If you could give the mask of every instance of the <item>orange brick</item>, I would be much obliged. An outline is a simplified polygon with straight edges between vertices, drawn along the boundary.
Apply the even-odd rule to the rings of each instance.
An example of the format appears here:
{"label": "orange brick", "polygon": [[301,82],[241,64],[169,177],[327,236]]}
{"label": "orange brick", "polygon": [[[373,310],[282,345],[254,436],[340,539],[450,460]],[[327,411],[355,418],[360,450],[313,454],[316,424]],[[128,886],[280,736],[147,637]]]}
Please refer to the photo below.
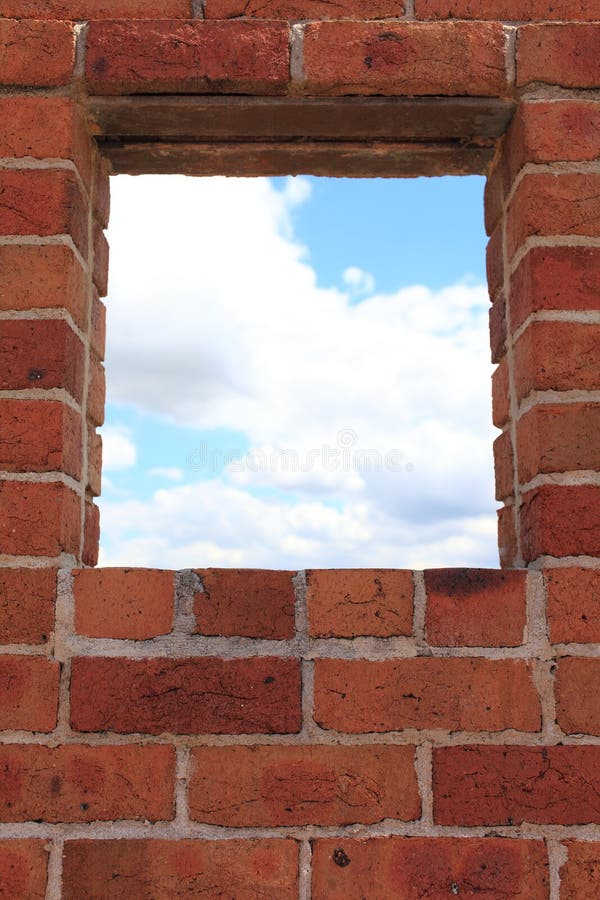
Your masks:
{"label": "orange brick", "polygon": [[544,404],[533,408],[520,418],[517,427],[517,440],[520,483],[525,484],[540,473],[600,470],[600,404]]}
{"label": "orange brick", "polygon": [[75,631],[86,636],[120,639],[143,640],[170,633],[173,623],[174,599],[174,572],[148,569],[109,568],[78,570],[74,570]]}
{"label": "orange brick", "polygon": [[2,374],[0,378],[0,388],[4,390],[21,390],[63,388],[77,401],[81,402],[84,376],[84,349],[79,337],[65,320],[24,320],[7,320],[2,323],[2,335],[0,339],[0,361],[2,365]]}
{"label": "orange brick", "polygon": [[16,900],[44,900],[46,893],[48,849],[44,841],[36,840],[11,839],[0,841],[0,896]]}
{"label": "orange brick", "polygon": [[58,663],[42,657],[12,656],[0,656],[0,730],[19,730],[41,732],[50,732],[55,728],[57,720],[59,669]]}
{"label": "orange brick", "polygon": [[55,557],[62,552],[75,554],[79,553],[81,504],[80,497],[62,483],[36,483],[5,481],[0,483],[0,545],[6,555],[39,556]]}
{"label": "orange brick", "polygon": [[308,570],[307,575],[307,597],[311,635],[315,637],[332,637],[351,638],[362,635],[385,637],[401,635],[411,635],[413,630],[413,573],[407,570],[365,569],[341,569],[337,570]]}
{"label": "orange brick", "polygon": [[65,309],[70,313],[78,327],[84,330],[87,324],[88,299],[86,275],[70,247],[59,245],[37,246],[33,245],[0,245],[0,309],[22,312],[31,309]]}
{"label": "orange brick", "polygon": [[66,745],[53,748],[28,744],[3,744],[0,748],[0,822],[22,822],[32,820],[51,823],[126,820],[171,820],[174,812],[175,752],[173,747],[162,745],[141,746],[137,745],[103,746]]}
{"label": "orange brick", "polygon": [[487,245],[486,254],[486,266],[488,287],[490,298],[493,302],[499,292],[503,287],[504,283],[503,235],[502,225],[498,225],[490,237]]}
{"label": "orange brick", "polygon": [[328,0],[270,0],[266,3],[262,0],[206,0],[204,17],[222,19],[233,17],[251,17],[289,20],[293,21],[313,19],[342,19],[347,18],[360,20],[401,17],[404,13],[404,0],[337,0],[333,4]]}
{"label": "orange brick", "polygon": [[544,574],[547,596],[547,610],[551,643],[574,643],[600,642],[600,570],[567,567],[546,570]]}
{"label": "orange brick", "polygon": [[2,568],[0,570],[0,644],[26,643],[35,644],[45,644],[54,628],[54,609],[56,590],[57,570],[53,568]]}
{"label": "orange brick", "polygon": [[557,712],[557,722],[566,734],[585,734],[600,735],[600,696],[597,689],[598,679],[600,675],[600,659],[570,657],[559,659],[555,682],[555,689]]}
{"label": "orange brick", "polygon": [[93,502],[86,502],[84,514],[84,536],[81,560],[83,565],[93,567],[97,565],[99,553],[100,523],[100,516],[98,507]]}
{"label": "orange brick", "polygon": [[97,94],[185,92],[208,92],[277,94],[285,91],[289,78],[289,27],[281,22],[190,21],[183,23],[165,21],[123,22],[91,22],[87,41],[86,76],[90,90]]}
{"label": "orange brick", "polygon": [[505,40],[501,26],[497,24],[445,23],[426,25],[419,23],[380,23],[326,22],[307,25],[304,41],[304,68],[307,90],[315,94],[458,95],[496,96],[506,93]]}
{"label": "orange brick", "polygon": [[534,391],[600,390],[600,356],[597,350],[600,345],[600,325],[554,322],[533,322],[519,338],[514,347],[515,387],[519,401]]}
{"label": "orange brick", "polygon": [[416,18],[442,18],[487,19],[511,21],[542,20],[593,20],[600,19],[600,0],[563,0],[559,3],[554,0],[416,0]]}
{"label": "orange brick", "polygon": [[518,554],[514,508],[512,507],[504,507],[498,511],[498,541],[500,561],[502,568],[515,566]]}
{"label": "orange brick", "polygon": [[90,336],[91,347],[99,359],[104,360],[106,344],[106,306],[99,298],[95,292],[92,303],[91,329]]}
{"label": "orange brick", "polygon": [[562,866],[560,870],[560,900],[596,900],[600,881],[600,843],[588,841],[564,841],[562,845],[568,853],[568,859]]}
{"label": "orange brick", "polygon": [[[0,84],[7,86],[19,85],[30,86],[54,86],[67,84],[71,80],[75,58],[75,40],[73,27],[70,23],[55,21],[16,21],[5,18],[0,20]],[[2,15],[9,15],[3,8]]]}
{"label": "orange brick", "polygon": [[503,357],[493,374],[492,378],[493,424],[498,428],[502,428],[508,422],[510,411],[510,382],[507,358]]}
{"label": "orange brick", "polygon": [[600,556],[600,486],[565,486],[545,485],[524,494],[521,512],[521,540],[524,559],[527,564],[543,555],[558,557],[585,555]]}
{"label": "orange brick", "polygon": [[521,571],[503,571],[487,569],[439,569],[425,571],[425,583],[427,596],[426,623],[427,641],[434,646],[476,646],[483,647],[518,646],[522,644],[526,619],[526,573]]}
{"label": "orange brick", "polygon": [[196,632],[206,635],[244,636],[268,639],[291,639],[295,632],[295,597],[291,572],[285,571],[221,569],[198,570],[204,590],[194,595],[194,612],[196,619]]}
{"label": "orange brick", "polygon": [[73,659],[71,687],[71,724],[76,731],[108,730],[117,732],[158,734],[165,732],[189,734],[216,733],[297,733],[301,726],[299,661],[295,659],[260,657],[226,660],[209,657],[186,659],[150,659],[136,660],[98,657]]}
{"label": "orange brick", "polygon": [[519,29],[517,48],[517,72],[516,81],[519,86],[534,82],[541,82],[575,88],[593,88],[600,87],[600,61],[598,50],[600,43],[600,26],[596,24],[569,23],[548,25],[544,24],[525,26]]}
{"label": "orange brick", "polygon": [[413,900],[417,898],[444,898],[453,894],[463,897],[525,897],[529,900],[548,900],[548,861],[543,841],[529,841],[492,838],[408,838],[394,837],[369,839],[337,838],[313,841],[313,870],[312,893],[313,900],[386,900]]}
{"label": "orange brick", "polygon": [[383,661],[317,659],[315,665],[315,719],[322,728],[353,733],[397,731],[409,728],[460,731],[500,731],[510,728],[522,731],[539,731],[541,725],[539,700],[533,684],[530,666],[522,660],[495,660],[452,658],[414,658]]}
{"label": "orange brick", "polygon": [[98,291],[100,297],[105,297],[108,292],[109,254],[109,245],[102,228],[96,223],[94,226],[94,257],[93,278],[94,284]]}
{"label": "orange brick", "polygon": [[93,196],[93,210],[95,218],[102,228],[106,229],[109,223],[110,209],[110,180],[109,175],[110,173],[109,162],[97,153],[95,161],[94,183]]}
{"label": "orange brick", "polygon": [[501,165],[495,165],[491,170],[486,181],[484,192],[484,217],[486,232],[490,236],[502,218],[503,214],[504,194],[504,186]]}
{"label": "orange brick", "polygon": [[88,427],[88,434],[87,452],[88,456],[87,481],[86,490],[94,497],[98,497],[101,492],[102,447],[102,438],[96,431],[94,427]]}
{"label": "orange brick", "polygon": [[496,439],[493,446],[496,490],[495,494],[497,500],[504,500],[514,495],[514,476],[513,453],[511,438],[511,434],[508,429]]}
{"label": "orange brick", "polygon": [[2,7],[3,15],[20,18],[49,19],[71,19],[78,20],[101,19],[139,19],[160,17],[165,19],[176,18],[187,18],[190,14],[190,0],[6,0]]}
{"label": "orange brick", "polygon": [[57,401],[36,401],[3,399],[0,405],[0,433],[2,437],[0,444],[0,470],[15,472],[37,472],[60,471],[78,480],[81,474],[82,454],[81,421],[79,415],[69,407]]}
{"label": "orange brick", "polygon": [[568,825],[595,823],[598,817],[597,793],[600,789],[600,746],[562,746],[538,747],[473,745],[465,747],[433,748],[433,765],[434,820],[436,824],[470,826],[519,825],[523,823]]}
{"label": "orange brick", "polygon": [[414,747],[387,747],[374,745],[345,747],[327,746],[285,747],[277,746],[244,746],[196,748],[192,751],[193,769],[189,798],[191,818],[199,822],[236,827],[263,827],[285,825],[326,825],[337,826],[356,823],[370,824],[389,818],[407,821],[419,818],[421,805],[414,765]]}
{"label": "orange brick", "polygon": [[0,171],[0,235],[31,235],[43,237],[66,234],[70,235],[83,256],[87,258],[88,242],[88,218],[86,205],[74,172],[62,169],[5,169]]}
{"label": "orange brick", "polygon": [[504,292],[499,292],[495,297],[489,312],[490,340],[491,359],[493,363],[499,363],[502,358],[505,354],[507,349],[506,339],[507,335],[506,312],[506,302]]}
{"label": "orange brick", "polygon": [[65,844],[63,868],[63,900],[81,900],[82,872],[85,873],[85,888],[87,896],[97,898],[159,898],[163,900],[179,900],[182,896],[197,897],[233,897],[237,900],[254,900],[271,898],[279,900],[296,900],[298,893],[298,854],[296,842],[288,839],[268,840],[227,840],[207,841],[182,839],[175,841],[137,839],[133,840],[91,840],[69,841]]}
{"label": "orange brick", "polygon": [[89,422],[95,426],[99,427],[104,423],[105,415],[106,380],[105,373],[105,369],[101,361],[92,351],[90,357],[89,389],[87,400],[87,418]]}

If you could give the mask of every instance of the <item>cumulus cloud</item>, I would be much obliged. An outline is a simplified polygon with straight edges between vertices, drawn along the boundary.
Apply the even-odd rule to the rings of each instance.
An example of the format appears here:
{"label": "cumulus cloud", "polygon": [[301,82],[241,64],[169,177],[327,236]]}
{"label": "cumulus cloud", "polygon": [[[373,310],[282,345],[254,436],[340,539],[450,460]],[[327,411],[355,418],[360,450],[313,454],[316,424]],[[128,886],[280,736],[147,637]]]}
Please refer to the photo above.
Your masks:
{"label": "cumulus cloud", "polygon": [[310,184],[304,179],[289,179],[282,191],[265,179],[115,179],[111,237],[112,260],[107,367],[110,399],[172,422],[201,429],[233,429],[247,436],[251,453],[231,463],[220,476],[198,481],[198,472],[185,471],[185,482],[156,492],[149,501],[103,502],[103,530],[107,560],[172,565],[416,565],[496,563],[492,480],[487,295],[484,286],[465,282],[436,292],[423,285],[403,287],[390,294],[376,293],[373,277],[357,267],[348,267],[339,286],[320,287],[307,250],[294,238],[293,209],[310,198]]}
{"label": "cumulus cloud", "polygon": [[182,469],[178,467],[154,467],[148,470],[148,475],[155,478],[164,479],[168,481],[175,482],[181,481],[184,477],[184,473]]}
{"label": "cumulus cloud", "polygon": [[102,429],[103,451],[103,470],[108,471],[118,471],[132,468],[137,462],[137,449],[128,431],[122,428],[107,425]]}

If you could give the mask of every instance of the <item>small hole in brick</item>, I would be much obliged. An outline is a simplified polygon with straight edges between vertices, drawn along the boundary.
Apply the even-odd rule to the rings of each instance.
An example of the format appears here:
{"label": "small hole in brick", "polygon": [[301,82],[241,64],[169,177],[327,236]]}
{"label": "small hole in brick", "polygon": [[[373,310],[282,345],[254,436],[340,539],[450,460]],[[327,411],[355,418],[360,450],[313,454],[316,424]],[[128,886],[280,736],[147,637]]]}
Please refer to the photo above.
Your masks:
{"label": "small hole in brick", "polygon": [[275,682],[275,678],[272,676],[267,676],[264,680],[264,684],[271,684]]}
{"label": "small hole in brick", "polygon": [[346,867],[350,864],[351,860],[350,859],[342,848],[336,848],[333,853],[333,860],[336,865],[342,868]]}
{"label": "small hole in brick", "polygon": [[42,379],[46,373],[44,369],[31,368],[28,373],[28,380],[33,382],[34,381],[38,381]]}
{"label": "small hole in brick", "polygon": [[87,811],[89,808],[89,804],[87,803],[82,803],[80,806],[81,810],[83,811]]}
{"label": "small hole in brick", "polygon": [[451,886],[451,893],[454,895],[459,895],[460,891],[459,887],[457,883],[452,883]]}

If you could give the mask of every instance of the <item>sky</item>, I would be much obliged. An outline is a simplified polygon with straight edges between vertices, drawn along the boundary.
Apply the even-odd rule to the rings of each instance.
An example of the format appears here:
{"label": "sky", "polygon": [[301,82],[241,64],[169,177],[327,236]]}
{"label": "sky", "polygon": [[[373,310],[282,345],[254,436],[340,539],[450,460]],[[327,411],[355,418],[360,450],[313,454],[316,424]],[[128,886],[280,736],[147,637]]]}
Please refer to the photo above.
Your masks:
{"label": "sky", "polygon": [[488,303],[484,272],[483,179],[476,177],[403,180],[295,178],[256,179],[117,176],[112,179],[111,270],[108,299],[107,420],[102,430],[104,450],[100,564],[180,568],[219,566],[287,568],[498,566],[493,478]]}

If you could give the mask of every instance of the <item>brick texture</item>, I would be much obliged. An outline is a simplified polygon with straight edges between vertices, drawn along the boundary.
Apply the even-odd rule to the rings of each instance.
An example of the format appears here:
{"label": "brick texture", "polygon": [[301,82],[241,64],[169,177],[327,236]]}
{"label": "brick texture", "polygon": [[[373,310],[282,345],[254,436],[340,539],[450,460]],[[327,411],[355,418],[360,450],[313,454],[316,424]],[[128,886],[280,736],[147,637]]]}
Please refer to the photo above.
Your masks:
{"label": "brick texture", "polygon": [[42,840],[22,840],[14,839],[0,841],[0,896],[17,900],[44,900],[46,893],[48,850]]}
{"label": "brick texture", "polygon": [[295,628],[295,597],[292,579],[293,573],[284,571],[208,569],[198,571],[204,589],[194,595],[194,609],[198,633],[206,635],[243,636],[277,640],[293,638]]}
{"label": "brick texture", "polygon": [[49,639],[54,627],[54,610],[56,590],[57,570],[52,568],[34,569],[4,568],[0,569],[0,644],[16,644],[20,643],[45,644]]}
{"label": "brick texture", "polygon": [[0,446],[0,470],[11,472],[63,472],[77,480],[81,477],[82,451],[81,417],[72,408],[58,401],[34,401],[5,399],[0,406],[0,432],[2,439]]}
{"label": "brick texture", "polygon": [[567,557],[581,555],[600,556],[600,486],[573,486],[565,487],[546,485],[524,494],[521,515],[521,538],[525,561],[530,562],[541,556]]}
{"label": "brick texture", "polygon": [[557,711],[557,722],[564,732],[568,734],[582,733],[596,735],[600,735],[600,700],[596,687],[600,673],[600,660],[585,658],[564,658],[559,661],[556,675],[555,688]]}
{"label": "brick texture", "polygon": [[554,643],[573,643],[600,642],[600,571],[592,569],[566,568],[546,570],[544,574],[547,596],[547,609],[550,639]]}
{"label": "brick texture", "polygon": [[559,3],[554,0],[414,0],[417,18],[447,18],[486,19],[515,21],[544,20],[600,20],[600,3],[596,0],[563,0]]}
{"label": "brick texture", "polygon": [[341,570],[309,570],[306,575],[310,634],[315,637],[329,637],[352,638],[362,635],[385,637],[411,635],[413,628],[413,597],[414,589],[412,572],[404,570],[388,570],[382,569],[366,570],[345,569]]}
{"label": "brick texture", "polygon": [[59,664],[42,657],[17,656],[0,656],[0,730],[19,730],[39,732],[50,732],[56,727],[58,699]]}
{"label": "brick texture", "polygon": [[105,637],[119,639],[142,640],[169,633],[172,629],[174,609],[174,574],[168,571],[145,569],[104,569],[96,570],[74,570],[75,629],[78,633],[92,637]]}
{"label": "brick texture", "polygon": [[62,552],[78,554],[80,542],[80,498],[71,489],[60,483],[45,484],[5,481],[0,483],[0,542],[5,554],[17,556],[40,556],[55,557]]}
{"label": "brick texture", "polygon": [[532,82],[540,82],[574,88],[596,88],[600,86],[600,61],[598,57],[597,49],[600,38],[600,24],[576,24],[570,23],[562,25],[530,25],[520,29],[517,50],[517,85],[522,85]]}
{"label": "brick texture", "polygon": [[562,843],[568,855],[568,859],[560,869],[561,883],[561,900],[595,900],[600,880],[600,844],[596,842],[587,842],[570,840]]}
{"label": "brick texture", "polygon": [[75,42],[73,26],[65,22],[35,21],[17,21],[4,18],[0,20],[0,84],[15,86],[51,87],[68,84],[72,76],[75,58]]}

